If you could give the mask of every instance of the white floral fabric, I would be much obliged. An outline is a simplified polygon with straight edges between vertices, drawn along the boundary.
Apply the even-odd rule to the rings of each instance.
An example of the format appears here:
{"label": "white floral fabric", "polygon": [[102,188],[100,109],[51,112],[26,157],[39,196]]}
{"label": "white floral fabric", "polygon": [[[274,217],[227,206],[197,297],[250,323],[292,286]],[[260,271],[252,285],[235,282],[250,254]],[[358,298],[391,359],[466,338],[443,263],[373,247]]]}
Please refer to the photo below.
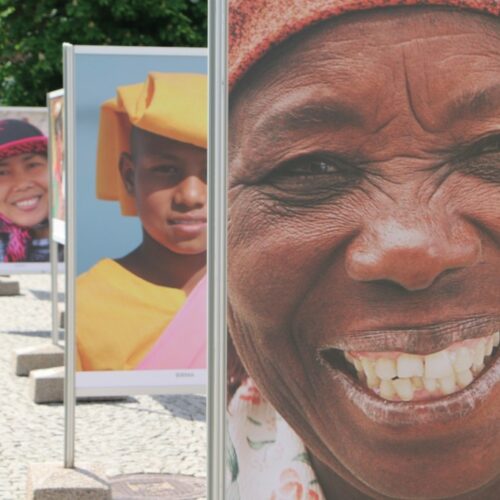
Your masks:
{"label": "white floral fabric", "polygon": [[227,444],[226,463],[227,469],[226,500],[325,500],[319,484],[311,465],[309,456],[301,440],[271,405],[263,397],[252,380],[248,379],[239,388],[232,399],[228,409],[227,420]]}

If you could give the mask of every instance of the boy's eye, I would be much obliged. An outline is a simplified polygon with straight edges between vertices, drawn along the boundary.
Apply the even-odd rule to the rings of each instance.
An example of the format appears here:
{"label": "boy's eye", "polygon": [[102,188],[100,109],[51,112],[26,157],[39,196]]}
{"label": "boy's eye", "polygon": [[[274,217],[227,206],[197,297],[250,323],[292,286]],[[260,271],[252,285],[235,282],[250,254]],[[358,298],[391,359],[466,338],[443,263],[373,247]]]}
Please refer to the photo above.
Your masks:
{"label": "boy's eye", "polygon": [[178,167],[169,165],[159,165],[151,168],[152,171],[156,173],[164,174],[169,175],[174,175],[178,173],[179,171]]}

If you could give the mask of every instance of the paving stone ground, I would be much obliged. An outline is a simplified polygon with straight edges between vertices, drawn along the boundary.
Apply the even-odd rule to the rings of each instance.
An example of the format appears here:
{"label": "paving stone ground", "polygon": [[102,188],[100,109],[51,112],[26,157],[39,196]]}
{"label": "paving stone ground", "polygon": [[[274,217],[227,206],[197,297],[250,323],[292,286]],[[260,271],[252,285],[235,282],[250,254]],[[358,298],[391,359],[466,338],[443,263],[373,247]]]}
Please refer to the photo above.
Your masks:
{"label": "paving stone ground", "polygon": [[[157,396],[133,396],[120,401],[78,403],[76,410],[75,464],[97,462],[103,464],[108,476],[154,474],[155,482],[163,475],[176,474],[193,476],[197,485],[206,475],[206,425],[205,420],[206,398],[200,395],[161,395]],[[0,500],[17,500],[25,497],[27,467],[30,462],[63,462],[64,436],[64,409],[62,404],[37,405],[28,397],[28,377],[15,377],[11,364],[12,352],[18,348],[49,343],[51,327],[50,275],[18,275],[7,279],[20,281],[21,295],[16,297],[0,297],[0,447]]]}

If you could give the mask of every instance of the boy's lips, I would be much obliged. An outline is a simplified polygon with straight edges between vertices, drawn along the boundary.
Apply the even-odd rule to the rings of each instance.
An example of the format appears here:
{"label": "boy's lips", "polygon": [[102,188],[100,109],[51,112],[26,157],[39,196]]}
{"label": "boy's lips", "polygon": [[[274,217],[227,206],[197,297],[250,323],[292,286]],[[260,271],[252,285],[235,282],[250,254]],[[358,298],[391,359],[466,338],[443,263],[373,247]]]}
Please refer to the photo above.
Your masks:
{"label": "boy's lips", "polygon": [[196,237],[203,232],[206,228],[207,221],[205,216],[185,216],[173,218],[168,220],[168,223],[177,234],[181,237],[185,237],[189,238]]}
{"label": "boy's lips", "polygon": [[444,323],[433,327],[420,327],[382,332],[362,332],[343,337],[338,343],[338,347],[323,348],[319,351],[321,362],[327,367],[335,382],[340,384],[349,399],[372,420],[380,424],[399,425],[446,421],[451,418],[468,414],[490,395],[500,381],[500,318],[483,316]]}
{"label": "boy's lips", "polygon": [[184,217],[182,218],[178,217],[180,218],[169,219],[169,223],[172,225],[199,225],[206,224],[207,220],[206,221],[206,217]]}

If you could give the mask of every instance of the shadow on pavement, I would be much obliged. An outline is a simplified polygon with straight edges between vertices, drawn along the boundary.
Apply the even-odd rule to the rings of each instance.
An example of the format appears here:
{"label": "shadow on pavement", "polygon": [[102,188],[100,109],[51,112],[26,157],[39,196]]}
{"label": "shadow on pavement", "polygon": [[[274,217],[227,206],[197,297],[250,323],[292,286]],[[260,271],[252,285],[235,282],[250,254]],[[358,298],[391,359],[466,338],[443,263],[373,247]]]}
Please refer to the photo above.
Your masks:
{"label": "shadow on pavement", "polygon": [[30,337],[46,338],[50,338],[51,336],[51,332],[49,331],[8,331],[7,334],[12,335],[16,335]]}
{"label": "shadow on pavement", "polygon": [[194,395],[157,395],[152,397],[175,417],[182,418],[188,420],[204,422],[206,421],[206,399],[204,396]]}
{"label": "shadow on pavement", "polygon": [[[51,292],[50,292],[43,290],[37,290],[31,289],[29,290],[37,299],[42,300],[50,301],[52,297],[51,296]],[[60,292],[57,294],[58,300],[57,298],[58,302],[64,302],[65,298],[65,294]]]}

